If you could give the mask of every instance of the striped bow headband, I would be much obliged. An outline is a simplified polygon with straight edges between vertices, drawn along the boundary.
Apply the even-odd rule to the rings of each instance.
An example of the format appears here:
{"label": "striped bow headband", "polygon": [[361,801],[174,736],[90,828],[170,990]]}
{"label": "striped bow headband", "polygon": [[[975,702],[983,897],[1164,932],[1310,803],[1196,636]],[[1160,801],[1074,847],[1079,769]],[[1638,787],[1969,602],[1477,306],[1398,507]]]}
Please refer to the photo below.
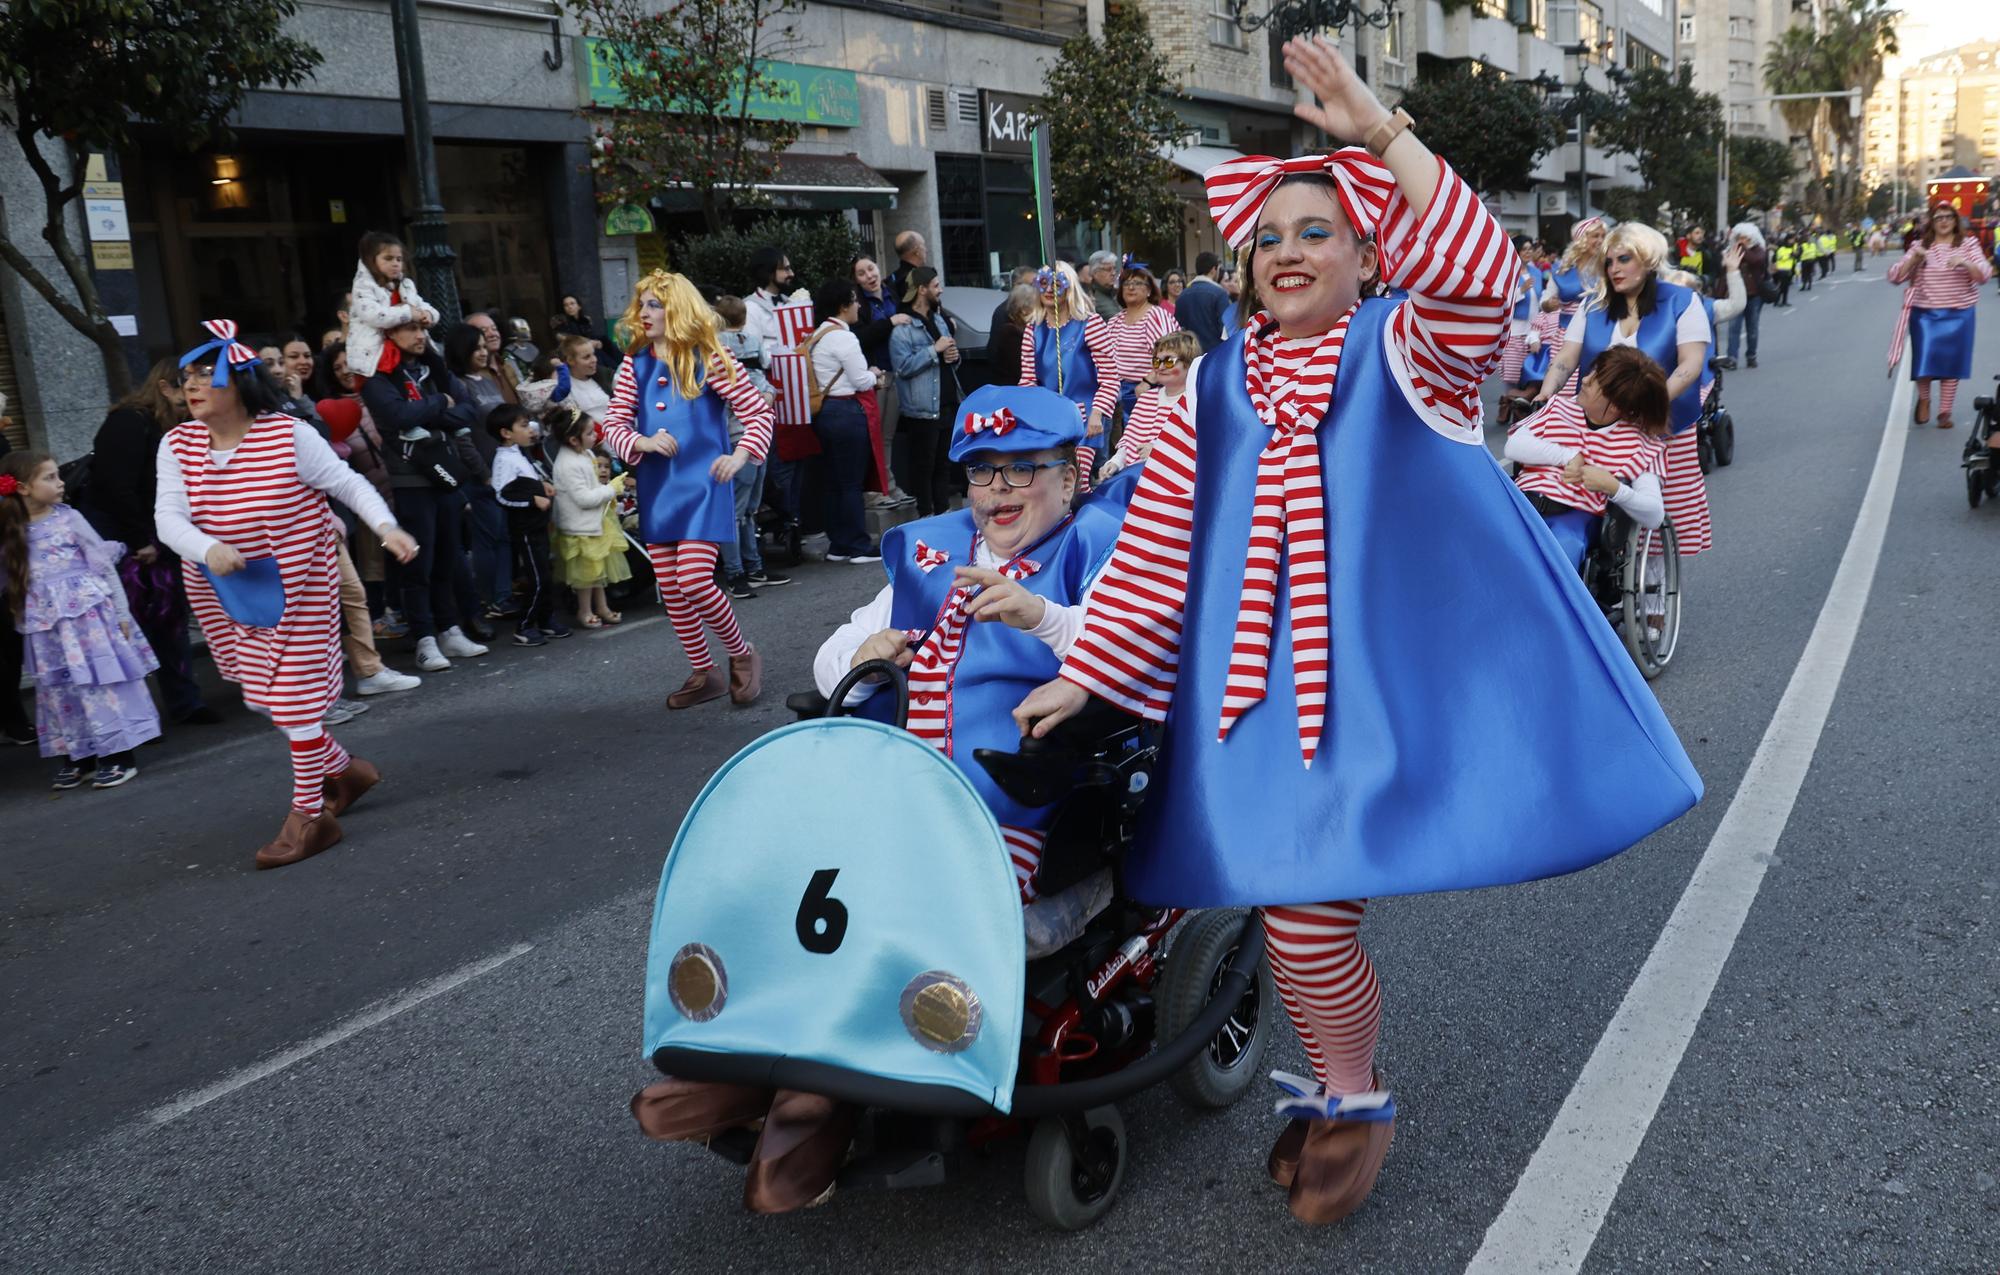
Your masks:
{"label": "striped bow headband", "polygon": [[1387,207],[1395,182],[1387,166],[1361,147],[1346,147],[1334,152],[1283,159],[1267,156],[1248,156],[1223,163],[1207,171],[1203,178],[1211,214],[1229,247],[1240,248],[1252,237],[1261,209],[1270,194],[1286,176],[1323,173],[1333,181],[1338,200],[1357,235],[1373,234]]}
{"label": "striped bow headband", "polygon": [[235,321],[226,319],[203,320],[202,326],[213,339],[189,351],[180,358],[178,366],[184,368],[210,354],[218,355],[211,384],[220,388],[229,386],[229,368],[259,362],[259,356],[254,349],[237,341],[238,326]]}
{"label": "striped bow headband", "polygon": [[1003,436],[1013,430],[1019,422],[1010,408],[1002,407],[990,414],[969,413],[964,426],[964,434],[969,437],[989,431],[996,437]]}
{"label": "striped bow headband", "polygon": [[946,563],[950,560],[949,552],[927,546],[922,540],[918,540],[915,546],[914,561],[916,566],[927,574],[937,567]]}
{"label": "striped bow headband", "polygon": [[1603,218],[1599,216],[1591,216],[1578,221],[1572,226],[1570,234],[1573,241],[1592,229],[1604,229],[1606,224]]}

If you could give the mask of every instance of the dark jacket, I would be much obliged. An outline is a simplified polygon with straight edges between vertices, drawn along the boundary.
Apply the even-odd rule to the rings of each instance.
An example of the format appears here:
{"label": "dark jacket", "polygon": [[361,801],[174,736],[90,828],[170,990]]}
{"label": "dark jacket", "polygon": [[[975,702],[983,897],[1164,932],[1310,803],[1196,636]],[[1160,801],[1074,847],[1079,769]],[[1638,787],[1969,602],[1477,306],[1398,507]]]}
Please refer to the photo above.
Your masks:
{"label": "dark jacket", "polygon": [[1759,296],[1769,270],[1769,257],[1765,249],[1758,248],[1753,245],[1745,249],[1738,267],[1748,297],[1754,298]]}
{"label": "dark jacket", "polygon": [[1002,301],[996,308],[989,323],[987,353],[990,384],[1013,386],[1018,383],[1021,371],[1020,346],[1023,328],[1009,319],[1008,312],[1011,299]]}
{"label": "dark jacket", "polygon": [[113,408],[95,436],[83,512],[102,537],[123,542],[131,552],[157,543],[154,521],[157,452],[164,432],[154,416],[140,408]]}
{"label": "dark jacket", "polygon": [[892,316],[898,313],[897,296],[886,284],[882,296],[877,297],[857,288],[861,304],[861,314],[852,329],[861,346],[865,358],[871,367],[886,369],[890,366],[889,341],[894,325]]}
{"label": "dark jacket", "polygon": [[1231,303],[1227,293],[1219,284],[1201,275],[1190,282],[1177,301],[1175,314],[1180,326],[1192,332],[1200,339],[1204,352],[1218,348],[1223,343],[1223,317]]}
{"label": "dark jacket", "polygon": [[381,367],[361,384],[360,397],[383,438],[392,488],[429,486],[429,458],[438,458],[462,482],[485,482],[485,466],[472,442],[472,432],[483,427],[466,385],[450,371],[436,345],[429,345],[421,357],[404,356],[393,345],[385,348]]}

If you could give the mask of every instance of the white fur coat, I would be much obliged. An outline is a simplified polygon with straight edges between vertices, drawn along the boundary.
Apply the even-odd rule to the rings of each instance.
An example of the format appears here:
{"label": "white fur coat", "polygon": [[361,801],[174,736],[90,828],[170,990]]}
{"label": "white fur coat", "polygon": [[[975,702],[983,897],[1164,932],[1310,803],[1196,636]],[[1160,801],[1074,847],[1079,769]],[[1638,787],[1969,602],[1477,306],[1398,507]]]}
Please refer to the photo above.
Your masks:
{"label": "white fur coat", "polygon": [[346,355],[349,372],[364,378],[375,373],[383,347],[385,331],[416,319],[426,318],[435,325],[440,317],[438,311],[421,298],[413,281],[407,278],[400,281],[397,289],[401,303],[392,302],[389,290],[377,282],[366,262],[359,262],[352,286],[346,334]]}

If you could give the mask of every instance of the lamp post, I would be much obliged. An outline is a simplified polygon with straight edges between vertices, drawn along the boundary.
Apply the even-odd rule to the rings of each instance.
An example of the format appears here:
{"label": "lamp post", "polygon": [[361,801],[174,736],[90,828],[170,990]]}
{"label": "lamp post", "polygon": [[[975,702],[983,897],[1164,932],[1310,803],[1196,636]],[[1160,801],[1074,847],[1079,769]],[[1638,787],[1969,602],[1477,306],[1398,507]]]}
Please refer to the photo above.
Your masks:
{"label": "lamp post", "polygon": [[1362,0],[1269,0],[1264,13],[1252,10],[1256,0],[1230,0],[1230,13],[1237,27],[1246,32],[1269,28],[1281,40],[1322,31],[1337,31],[1352,26],[1357,32],[1366,26],[1386,30],[1395,20],[1398,13],[1397,0],[1381,0],[1375,8],[1366,7]]}
{"label": "lamp post", "polygon": [[[1575,117],[1577,129],[1579,191],[1579,220],[1591,216],[1588,165],[1588,134],[1591,98],[1602,93],[1588,82],[1586,60],[1594,48],[1588,42],[1562,46],[1563,53],[1576,59],[1576,81],[1569,85],[1543,71],[1530,80],[1546,94],[1551,107],[1560,118]],[[1617,92],[1631,77],[1620,67],[1606,66],[1605,74],[1615,92],[1601,94],[1609,100],[1615,100]],[[1595,47],[1599,50],[1610,47],[1610,42]]]}
{"label": "lamp post", "polygon": [[406,139],[417,198],[410,224],[412,243],[412,270],[419,292],[440,313],[440,329],[457,324],[462,317],[453,263],[456,257],[450,246],[440,194],[421,41],[415,0],[393,0],[391,14]]}
{"label": "lamp post", "polygon": [[1852,116],[1859,117],[1863,107],[1862,90],[1856,88],[1842,91],[1795,93],[1734,100],[1725,105],[1725,127],[1718,145],[1718,185],[1716,199],[1716,226],[1719,233],[1728,223],[1728,193],[1730,177],[1730,164],[1728,142],[1733,126],[1734,112],[1738,107],[1799,100],[1847,99]]}

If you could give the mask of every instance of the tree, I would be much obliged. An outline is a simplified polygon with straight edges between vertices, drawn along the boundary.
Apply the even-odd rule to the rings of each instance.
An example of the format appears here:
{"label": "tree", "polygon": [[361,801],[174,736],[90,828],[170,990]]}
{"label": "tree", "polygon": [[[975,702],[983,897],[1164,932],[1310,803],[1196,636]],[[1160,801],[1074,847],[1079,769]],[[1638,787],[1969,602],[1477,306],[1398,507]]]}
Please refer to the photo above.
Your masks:
{"label": "tree", "polygon": [[816,289],[823,281],[847,276],[852,259],[864,250],[860,238],[843,218],[783,218],[768,216],[746,226],[679,238],[672,246],[671,259],[676,269],[698,284],[746,297],[756,282],[748,277],[749,257],[759,246],[772,245],[784,249],[800,286]]}
{"label": "tree", "polygon": [[1638,166],[1643,187],[1634,207],[1649,219],[1658,220],[1665,209],[1691,211],[1714,207],[1716,181],[1714,158],[1723,127],[1722,105],[1718,96],[1700,92],[1692,86],[1692,65],[1683,63],[1672,69],[1649,67],[1634,73],[1627,84],[1621,109],[1592,120],[1596,139],[1606,150],[1631,154]]}
{"label": "tree", "polygon": [[130,150],[138,127],[151,126],[176,146],[190,150],[228,136],[226,118],[239,107],[247,90],[261,85],[296,86],[323,60],[312,45],[280,34],[283,23],[297,11],[293,0],[17,0],[0,9],[0,122],[10,128],[43,192],[41,238],[50,246],[70,287],[66,290],[29,260],[11,230],[0,231],[0,259],[54,310],[100,349],[109,391],[120,396],[130,389],[130,373],[117,332],[105,313],[86,259],[66,224],[71,206],[82,193],[87,153]]}
{"label": "tree", "polygon": [[1477,190],[1486,193],[1526,189],[1533,184],[1532,170],[1537,162],[1561,141],[1556,119],[1544,109],[1541,94],[1526,80],[1504,80],[1497,75],[1459,72],[1420,81],[1404,92],[1399,105],[1424,123],[1424,141]]}
{"label": "tree", "polygon": [[1045,102],[1061,104],[1062,109],[1049,112],[1054,203],[1060,215],[1114,228],[1135,239],[1179,241],[1181,204],[1171,189],[1179,173],[1160,153],[1162,147],[1183,139],[1189,131],[1166,100],[1172,92],[1164,58],[1155,45],[1144,13],[1137,4],[1125,3],[1107,11],[1101,41],[1085,33],[1068,39],[1045,77]]}
{"label": "tree", "polygon": [[657,12],[644,0],[568,0],[585,34],[604,42],[598,47],[621,103],[590,113],[595,133],[592,166],[598,200],[604,205],[645,204],[670,191],[693,191],[710,231],[722,230],[735,209],[766,206],[769,198],[759,187],[774,175],[779,155],[797,139],[798,124],[757,114],[754,102],[781,94],[783,86],[762,73],[766,61],[796,47],[794,28],[780,23],[802,11],[800,0],[677,0]]}
{"label": "tree", "polygon": [[[1792,26],[1773,42],[1763,67],[1766,86],[1775,94],[1838,94],[1859,88],[1864,100],[1880,80],[1884,59],[1897,52],[1896,21],[1901,15],[1882,0],[1843,0],[1816,11],[1817,28]],[[1851,217],[1860,202],[1861,119],[1843,101],[1818,98],[1779,103],[1788,127],[1807,139],[1811,163],[1807,192],[1816,209],[1829,217]]]}
{"label": "tree", "polygon": [[1732,219],[1741,218],[1750,208],[1769,210],[1781,203],[1798,167],[1788,144],[1776,139],[1733,135],[1729,141],[1730,175],[1729,201]]}

